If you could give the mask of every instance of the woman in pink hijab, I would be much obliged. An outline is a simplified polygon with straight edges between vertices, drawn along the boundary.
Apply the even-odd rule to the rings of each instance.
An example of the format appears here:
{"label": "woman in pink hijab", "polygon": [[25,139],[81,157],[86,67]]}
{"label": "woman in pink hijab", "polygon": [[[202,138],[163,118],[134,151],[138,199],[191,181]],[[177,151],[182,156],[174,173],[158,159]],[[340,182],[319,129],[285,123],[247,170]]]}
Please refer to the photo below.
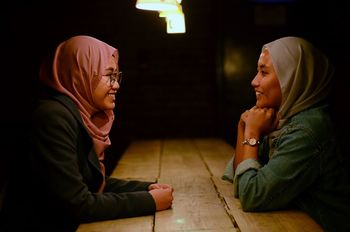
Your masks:
{"label": "woman in pink hijab", "polygon": [[164,210],[170,208],[173,198],[171,185],[137,181],[129,181],[106,177],[103,162],[105,149],[111,144],[109,134],[114,118],[115,96],[120,86],[121,76],[118,65],[119,58],[117,49],[97,39],[87,36],[75,36],[63,42],[56,48],[53,58],[42,66],[40,73],[40,81],[46,89],[35,110],[32,119],[31,133],[28,139],[28,151],[24,160],[26,171],[22,176],[10,185],[9,192],[5,197],[2,215],[4,230],[27,231],[75,231],[80,223],[153,214],[157,210]]}

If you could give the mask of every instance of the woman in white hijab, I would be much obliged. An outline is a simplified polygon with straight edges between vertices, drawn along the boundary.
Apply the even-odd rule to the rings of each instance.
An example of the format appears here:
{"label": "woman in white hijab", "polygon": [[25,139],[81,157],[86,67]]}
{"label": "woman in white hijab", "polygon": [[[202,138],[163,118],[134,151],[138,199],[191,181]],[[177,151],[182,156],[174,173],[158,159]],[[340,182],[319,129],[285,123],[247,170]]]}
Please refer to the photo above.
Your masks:
{"label": "woman in white hijab", "polygon": [[350,225],[347,221],[350,217],[350,182],[348,172],[344,165],[342,154],[337,141],[327,101],[331,88],[331,80],[333,73],[333,68],[326,56],[305,39],[294,37],[284,37],[264,45],[257,64],[257,73],[252,82],[256,95],[256,105],[242,114],[238,126],[237,140],[234,156],[227,165],[223,178],[228,180],[233,181],[235,194],[240,200],[244,211],[264,211],[275,210],[291,206],[296,206],[307,212],[313,218],[327,231],[350,231]]}

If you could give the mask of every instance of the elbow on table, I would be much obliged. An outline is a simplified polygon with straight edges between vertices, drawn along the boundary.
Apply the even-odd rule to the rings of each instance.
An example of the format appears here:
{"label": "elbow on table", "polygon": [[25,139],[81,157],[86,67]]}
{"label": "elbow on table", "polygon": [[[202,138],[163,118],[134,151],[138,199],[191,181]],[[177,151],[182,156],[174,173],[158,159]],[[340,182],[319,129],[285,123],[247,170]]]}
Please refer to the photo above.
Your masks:
{"label": "elbow on table", "polygon": [[240,199],[241,205],[243,211],[246,212],[250,212],[259,211],[255,204],[252,204],[251,202],[244,200],[243,201],[241,197]]}
{"label": "elbow on table", "polygon": [[241,204],[242,210],[246,212],[255,212],[268,211],[279,210],[284,208],[288,206],[288,202],[286,201],[280,201],[277,199],[273,197],[269,197],[264,195],[263,196],[259,195],[241,194],[239,197]]}
{"label": "elbow on table", "polygon": [[241,205],[243,211],[248,212],[268,211],[273,210],[277,207],[278,207],[278,200],[274,197],[272,196],[270,192],[265,189],[258,188],[253,184],[245,186],[240,186],[237,191],[238,193],[238,197],[240,201]]}
{"label": "elbow on table", "polygon": [[265,198],[261,197],[257,197],[249,195],[245,195],[243,194],[239,196],[239,197],[241,204],[242,210],[246,212],[251,212],[266,211],[270,210],[266,203],[267,200]]}

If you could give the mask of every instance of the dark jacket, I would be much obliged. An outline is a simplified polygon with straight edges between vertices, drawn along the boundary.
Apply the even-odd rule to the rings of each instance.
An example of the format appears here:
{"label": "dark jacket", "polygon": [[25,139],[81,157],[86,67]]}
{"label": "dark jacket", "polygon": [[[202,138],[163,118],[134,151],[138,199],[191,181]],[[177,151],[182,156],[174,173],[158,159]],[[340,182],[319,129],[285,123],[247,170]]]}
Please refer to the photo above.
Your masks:
{"label": "dark jacket", "polygon": [[128,181],[112,178],[107,178],[104,193],[96,193],[104,177],[99,169],[97,156],[93,149],[92,140],[84,126],[79,112],[71,99],[61,94],[55,93],[48,98],[40,100],[38,105],[34,112],[30,125],[30,133],[25,140],[26,149],[22,149],[15,164],[15,169],[4,200],[0,222],[4,231],[28,231],[32,229],[36,231],[60,231],[64,232],[75,231],[80,223],[153,214],[156,209],[154,200],[147,190],[151,182]]}

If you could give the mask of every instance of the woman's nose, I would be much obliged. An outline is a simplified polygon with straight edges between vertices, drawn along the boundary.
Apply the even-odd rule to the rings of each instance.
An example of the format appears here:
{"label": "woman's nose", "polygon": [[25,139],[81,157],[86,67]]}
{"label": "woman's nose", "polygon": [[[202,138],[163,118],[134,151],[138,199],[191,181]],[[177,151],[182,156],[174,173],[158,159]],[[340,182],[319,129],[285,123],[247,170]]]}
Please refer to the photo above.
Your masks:
{"label": "woman's nose", "polygon": [[259,84],[258,79],[258,75],[257,73],[251,82],[251,85],[254,87],[258,85]]}

